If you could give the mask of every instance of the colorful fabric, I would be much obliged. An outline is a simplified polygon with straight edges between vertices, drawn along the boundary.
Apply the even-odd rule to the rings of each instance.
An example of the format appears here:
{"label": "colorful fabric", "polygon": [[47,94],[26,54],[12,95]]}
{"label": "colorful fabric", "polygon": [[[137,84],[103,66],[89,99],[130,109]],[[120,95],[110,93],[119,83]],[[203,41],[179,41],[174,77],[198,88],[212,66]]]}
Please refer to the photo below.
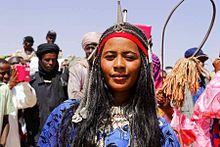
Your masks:
{"label": "colorful fabric", "polygon": [[[38,146],[44,147],[49,146],[60,146],[59,143],[59,125],[60,125],[63,114],[66,110],[74,105],[75,105],[80,102],[76,100],[67,100],[54,110],[50,115],[42,130],[40,137],[38,141]],[[105,146],[114,146],[125,147],[129,145],[130,132],[127,125],[123,126],[125,127],[118,128],[114,130],[113,130],[107,134],[105,134],[106,137],[104,138]],[[180,146],[176,136],[174,132],[169,125],[163,118],[159,118],[159,122],[161,131],[163,135],[162,137],[161,135],[161,140],[162,146],[167,147],[178,147]],[[73,128],[71,133],[67,133],[69,134],[71,139],[74,138],[75,133],[76,130]],[[73,110],[69,110],[67,116],[71,116],[74,114]],[[100,132],[97,137],[101,139],[103,135],[103,133],[100,129]]]}
{"label": "colorful fabric", "polygon": [[151,34],[152,26],[150,26],[142,24],[135,24],[135,26],[141,29],[144,33],[145,34],[147,39],[150,39],[151,38]]}
{"label": "colorful fabric", "polygon": [[98,51],[99,54],[101,50],[105,43],[110,39],[115,37],[119,37],[126,38],[132,41],[137,44],[145,55],[146,56],[148,56],[148,54],[147,50],[137,37],[129,33],[125,32],[117,32],[113,33],[104,38],[99,46]]}
{"label": "colorful fabric", "polygon": [[211,135],[211,139],[212,145],[214,147],[219,147],[220,145],[220,124],[218,123],[220,123],[219,119],[214,119],[213,122],[213,124],[210,131]]}
{"label": "colorful fabric", "polygon": [[[180,132],[181,137],[182,136],[186,136],[182,138],[183,143],[189,144],[193,142],[195,142],[195,146],[200,147],[210,147],[217,142],[216,139],[214,141],[213,137],[216,138],[215,134],[219,134],[218,130],[215,129],[216,127],[215,119],[220,119],[220,71],[218,72],[217,72],[213,79],[208,83],[205,90],[199,98],[196,103],[194,109],[193,114],[191,118],[188,118],[181,113],[176,109],[175,109],[172,121],[171,122],[171,126]],[[212,125],[212,123],[214,119],[214,123]]]}
{"label": "colorful fabric", "polygon": [[161,69],[160,62],[160,61],[158,57],[153,53],[152,52],[152,57],[153,69],[153,73],[154,81],[155,89],[158,89],[162,87],[162,84],[163,80],[161,76],[161,72],[160,67]]}

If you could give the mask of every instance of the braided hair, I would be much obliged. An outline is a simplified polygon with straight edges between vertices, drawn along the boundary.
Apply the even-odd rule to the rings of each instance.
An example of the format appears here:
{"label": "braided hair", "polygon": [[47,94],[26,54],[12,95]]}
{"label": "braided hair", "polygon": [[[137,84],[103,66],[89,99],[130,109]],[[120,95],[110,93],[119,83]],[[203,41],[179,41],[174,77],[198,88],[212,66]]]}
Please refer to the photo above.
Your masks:
{"label": "braided hair", "polygon": [[[111,123],[110,118],[110,113],[112,102],[114,98],[110,90],[106,84],[102,71],[100,62],[101,58],[102,50],[103,46],[101,46],[106,37],[107,37],[111,34],[118,32],[125,32],[130,34],[136,37],[141,43],[144,47],[145,51],[143,51],[143,48],[139,49],[141,57],[141,67],[138,80],[137,80],[132,97],[129,102],[126,106],[126,114],[132,114],[131,117],[126,116],[129,121],[131,133],[130,138],[130,145],[142,147],[142,146],[157,147],[161,146],[160,139],[161,132],[159,126],[159,124],[156,112],[156,103],[155,99],[154,86],[151,74],[151,70],[148,57],[146,54],[148,47],[148,43],[146,37],[142,31],[136,27],[128,23],[123,23],[111,27],[105,31],[100,39],[98,51],[92,67],[88,77],[89,78],[85,92],[84,98],[82,98],[81,102],[75,112],[72,120],[70,119],[66,122],[69,113],[64,114],[63,117],[60,128],[60,135],[59,139],[62,146],[66,146],[69,144],[74,147],[83,146],[96,146],[97,140],[97,135],[101,126],[107,126],[107,124]],[[74,139],[65,135],[70,133],[73,126],[77,130]],[[70,108],[71,110],[66,111],[72,111],[73,108]]]}

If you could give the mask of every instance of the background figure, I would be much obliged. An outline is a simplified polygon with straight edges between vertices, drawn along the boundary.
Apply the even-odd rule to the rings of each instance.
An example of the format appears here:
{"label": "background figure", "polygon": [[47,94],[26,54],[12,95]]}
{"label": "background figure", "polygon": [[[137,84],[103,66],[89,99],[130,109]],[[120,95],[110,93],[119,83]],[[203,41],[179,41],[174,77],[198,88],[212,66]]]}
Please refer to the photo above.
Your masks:
{"label": "background figure", "polygon": [[214,60],[212,64],[213,64],[214,70],[216,74],[220,69],[220,54],[219,57]]}
{"label": "background figure", "polygon": [[37,103],[33,108],[29,108],[25,110],[25,114],[24,114],[27,125],[28,142],[30,146],[31,145],[35,146],[36,141],[38,140],[38,136],[48,116],[56,106],[57,106],[65,100],[68,99],[64,96],[66,96],[62,81],[63,81],[61,77],[61,73],[58,71],[59,67],[57,59],[58,59],[59,47],[55,44],[51,44],[45,43],[40,45],[39,45],[36,53],[38,58],[39,58],[38,69],[39,71],[34,74],[31,78],[30,85],[35,89],[37,97]]}
{"label": "background figure", "polygon": [[210,74],[211,79],[214,77],[215,73],[218,73],[216,72],[220,70],[220,54],[219,57],[215,59],[212,63],[212,64],[214,68],[214,69]]}
{"label": "background figure", "polygon": [[[208,58],[206,54],[205,55],[201,49],[195,57],[192,56],[198,48],[189,48],[185,53],[185,58],[182,58],[178,60],[174,66],[172,71],[168,74],[163,84],[163,92],[167,98],[169,98],[171,106],[175,108],[172,109],[174,110],[174,114],[180,114],[185,116],[189,118],[191,118],[193,114],[194,108],[195,103],[198,98],[203,92],[206,86],[205,79],[208,75],[207,72],[204,67],[204,63]],[[171,119],[172,126],[179,125],[178,120],[180,120],[175,117]],[[190,145],[191,141],[187,141],[189,142],[183,142],[182,146],[186,145]],[[181,140],[185,137],[183,135],[179,135],[180,140]],[[180,132],[178,128],[177,130],[177,134],[181,134],[181,130]],[[188,124],[190,125],[190,121]],[[194,139],[192,136],[192,140]]]}
{"label": "background figure", "polygon": [[177,111],[176,110],[173,116],[174,117],[171,123],[172,127],[174,127],[179,132],[183,142],[187,145],[188,145],[193,142],[195,142],[194,146],[216,147],[220,146],[220,135],[219,137],[220,132],[219,127],[220,129],[220,107],[219,103],[220,93],[220,70],[217,70],[216,73],[211,81],[207,84],[206,88],[197,101],[194,108],[193,114],[191,118],[188,118],[181,113]]}
{"label": "background figure", "polygon": [[69,63],[68,59],[64,59],[62,63],[61,61],[60,73],[61,71],[61,79],[64,81],[62,82],[63,84],[64,89],[66,96],[64,97],[68,98],[68,95],[67,90],[69,89],[67,89],[69,77]]}
{"label": "background figure", "polygon": [[93,56],[90,56],[93,51],[95,50],[98,44],[99,39],[101,35],[100,33],[96,32],[89,32],[85,34],[82,39],[82,43],[81,44],[86,56],[87,57],[82,59],[78,58],[74,59],[70,64],[69,72],[68,89],[68,94],[69,98],[73,99],[79,99],[83,97],[83,92],[84,86],[86,82],[87,77],[89,70],[89,66],[91,66],[93,62],[94,58]]}
{"label": "background figure", "polygon": [[9,126],[8,117],[9,114],[14,111],[14,109],[12,101],[11,94],[9,86],[5,82],[9,80],[11,73],[11,69],[9,64],[6,60],[2,59],[0,59],[0,144],[1,146],[5,146],[5,145],[7,138],[9,130]]}
{"label": "background figure", "polygon": [[[48,44],[55,44],[56,39],[57,37],[57,33],[55,31],[51,30],[49,30],[46,35],[46,40]],[[63,59],[63,53],[61,48],[59,51],[58,58],[59,66],[61,66],[61,62],[65,59]]]}
{"label": "background figure", "polygon": [[163,79],[161,75],[161,67],[159,58],[153,53],[152,54],[153,71],[153,73],[154,83],[156,96],[157,100],[158,112],[161,117],[165,118],[166,121],[169,122],[171,121],[172,117],[173,110],[172,109],[170,106],[169,100],[164,94],[162,89]]}
{"label": "background figure", "polygon": [[46,36],[47,43],[50,44],[54,44],[56,40],[57,35],[55,31],[51,30],[49,30]]}
{"label": "background figure", "polygon": [[[199,87],[194,95],[193,93],[192,95],[193,99],[193,103],[195,104],[195,103],[204,90],[206,86],[206,84],[209,80],[210,79],[209,76],[208,72],[204,72],[206,71],[202,72],[201,72],[199,76],[200,77],[199,82]],[[202,65],[202,67],[204,67],[204,63],[208,60],[208,56],[206,54],[205,55],[201,49],[196,55],[195,57],[201,62],[198,63]],[[189,48],[191,49],[186,50],[184,54],[185,58],[189,58],[193,56],[193,55],[197,49],[198,48]]]}
{"label": "background figure", "polygon": [[69,63],[68,59],[64,59],[64,60],[61,64],[60,70],[61,72],[65,72],[66,69],[69,69]]}
{"label": "background figure", "polygon": [[200,52],[195,56],[197,57],[192,57],[192,56],[196,50],[196,48],[189,48],[185,53],[185,58],[182,58],[177,61],[170,73],[169,73],[164,81],[163,86],[163,91],[165,94],[170,100],[172,105],[178,109],[180,109],[183,114],[189,117],[191,117],[195,103],[198,98],[204,90],[205,88],[205,79],[206,75],[208,75],[206,70],[204,68],[204,63],[208,58],[200,49]]}
{"label": "background figure", "polygon": [[[164,119],[157,117],[155,96],[154,89],[154,85],[151,74],[151,67],[149,62],[148,45],[147,39],[143,32],[136,27],[127,23],[118,24],[107,29],[103,34],[100,40],[96,57],[91,69],[88,80],[88,85],[86,85],[85,95],[78,106],[78,100],[68,100],[55,109],[49,117],[45,125],[38,142],[39,146],[55,145],[62,146],[68,146],[68,145],[76,147],[83,146],[121,146],[119,147],[136,146],[142,147],[149,146],[153,146],[157,147],[162,146],[173,146],[178,147],[179,145],[178,141],[173,131]],[[45,134],[57,134],[50,136]],[[55,115],[60,116],[55,118]]]}
{"label": "background figure", "polygon": [[[25,147],[26,145],[26,124],[23,117],[23,112],[25,108],[33,107],[36,103],[37,99],[36,97],[35,90],[30,86],[28,82],[25,82],[19,81],[16,79],[15,78],[13,82],[17,84],[11,89],[11,94],[13,103],[15,110],[9,114],[9,125],[10,125],[8,137],[7,138],[6,147]],[[16,67],[17,65],[22,66],[20,65],[24,66],[25,63],[23,58],[18,56],[12,56],[8,61],[12,67],[12,69],[16,69]],[[20,74],[22,74],[18,72],[20,71],[16,71],[16,76]],[[13,80],[13,77],[10,79]]]}
{"label": "background figure", "polygon": [[36,56],[35,51],[32,46],[33,46],[34,42],[34,40],[32,36],[26,36],[25,38],[24,36],[23,43],[23,49],[16,51],[17,52],[13,55],[15,56],[19,56],[23,57],[24,60],[28,62],[30,62],[33,56],[34,57]]}
{"label": "background figure", "polygon": [[19,56],[23,58],[30,67],[30,73],[31,75],[35,73],[38,69],[38,63],[37,65],[38,60],[36,56],[35,50],[33,48],[34,40],[32,36],[26,36],[25,38],[24,36],[23,43],[23,49],[19,50],[14,54],[12,55],[15,56]]}

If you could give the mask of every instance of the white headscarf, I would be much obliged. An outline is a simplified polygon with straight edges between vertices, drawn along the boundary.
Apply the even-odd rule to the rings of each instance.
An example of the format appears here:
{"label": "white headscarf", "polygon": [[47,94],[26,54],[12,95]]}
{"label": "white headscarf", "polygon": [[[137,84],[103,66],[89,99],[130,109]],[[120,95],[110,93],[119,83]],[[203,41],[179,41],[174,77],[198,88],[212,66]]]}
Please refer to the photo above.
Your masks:
{"label": "white headscarf", "polygon": [[82,39],[82,43],[81,44],[83,49],[85,49],[85,47],[89,44],[93,43],[97,43],[97,45],[101,36],[101,33],[97,32],[89,32],[85,34]]}

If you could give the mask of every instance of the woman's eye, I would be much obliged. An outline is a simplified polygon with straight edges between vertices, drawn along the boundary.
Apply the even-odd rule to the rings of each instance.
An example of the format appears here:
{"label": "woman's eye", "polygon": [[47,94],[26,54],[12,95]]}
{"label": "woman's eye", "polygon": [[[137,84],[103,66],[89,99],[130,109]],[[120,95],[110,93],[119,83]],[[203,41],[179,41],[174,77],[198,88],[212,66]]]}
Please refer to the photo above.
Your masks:
{"label": "woman's eye", "polygon": [[107,55],[106,54],[105,59],[110,60],[112,60],[116,57],[113,55]]}
{"label": "woman's eye", "polygon": [[132,61],[136,59],[136,57],[134,56],[127,56],[125,57],[127,61]]}

